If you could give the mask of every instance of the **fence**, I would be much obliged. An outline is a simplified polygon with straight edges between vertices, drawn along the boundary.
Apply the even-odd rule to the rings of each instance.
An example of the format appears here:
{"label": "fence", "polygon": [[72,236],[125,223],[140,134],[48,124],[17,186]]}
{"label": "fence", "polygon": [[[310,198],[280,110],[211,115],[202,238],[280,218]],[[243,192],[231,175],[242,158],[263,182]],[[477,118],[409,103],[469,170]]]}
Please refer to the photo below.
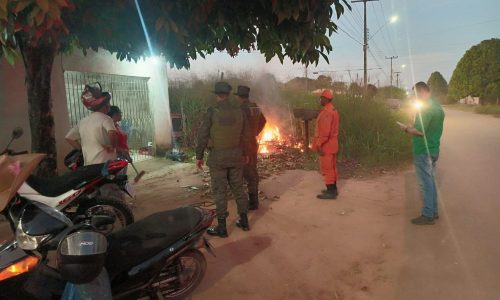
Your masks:
{"label": "fence", "polygon": [[154,129],[152,115],[150,110],[147,83],[150,78],[109,74],[87,73],[71,71],[65,71],[64,74],[67,103],[71,126],[75,126],[81,119],[91,113],[82,104],[80,98],[82,92],[86,84],[97,82],[101,84],[103,91],[109,91],[112,95],[111,104],[119,107],[122,112],[122,120],[120,124],[121,129],[127,133],[131,157],[135,160],[144,160],[152,157],[153,151]]}

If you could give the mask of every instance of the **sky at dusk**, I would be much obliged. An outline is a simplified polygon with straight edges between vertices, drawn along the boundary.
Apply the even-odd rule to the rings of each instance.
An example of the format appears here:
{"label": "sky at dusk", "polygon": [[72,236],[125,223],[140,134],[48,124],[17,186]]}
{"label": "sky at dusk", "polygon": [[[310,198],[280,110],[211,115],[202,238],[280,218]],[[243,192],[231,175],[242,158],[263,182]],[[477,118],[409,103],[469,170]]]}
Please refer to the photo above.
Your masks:
{"label": "sky at dusk", "polygon": [[[398,56],[393,62],[394,72],[400,72],[400,87],[409,87],[413,81],[427,81],[432,72],[440,71],[448,82],[456,65],[467,49],[485,39],[500,38],[500,0],[386,0],[380,0],[367,3],[367,12],[368,26],[370,34],[368,60],[369,82],[382,86],[390,84],[390,61],[385,57]],[[322,58],[317,66],[309,66],[307,73],[310,78],[314,78],[321,74],[330,76],[336,80],[344,81],[363,80],[363,53],[362,49],[363,35],[363,3],[352,3],[352,11],[348,11],[336,22],[341,29],[330,37],[334,49],[329,55],[329,64]],[[192,76],[203,77],[209,75],[216,75],[220,71],[236,73],[244,72],[257,75],[264,72],[270,72],[283,82],[298,76],[305,76],[306,71],[304,65],[296,64],[287,61],[282,65],[276,58],[267,64],[260,52],[251,53],[240,53],[235,59],[224,53],[215,53],[204,59],[192,60],[190,70],[169,70],[169,80],[186,79]],[[393,16],[398,16],[398,20],[393,23],[387,21]],[[396,85],[396,76],[394,76],[394,85]]]}

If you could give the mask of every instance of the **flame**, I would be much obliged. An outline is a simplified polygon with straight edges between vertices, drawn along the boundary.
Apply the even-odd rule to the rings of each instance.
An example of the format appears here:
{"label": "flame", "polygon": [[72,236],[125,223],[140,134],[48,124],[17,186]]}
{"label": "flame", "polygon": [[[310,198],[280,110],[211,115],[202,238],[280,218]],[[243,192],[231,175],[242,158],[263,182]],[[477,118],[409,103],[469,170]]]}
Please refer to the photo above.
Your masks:
{"label": "flame", "polygon": [[259,147],[259,151],[257,151],[261,154],[267,154],[271,152],[270,150],[270,146],[278,144],[278,145],[282,144],[283,140],[283,138],[278,127],[269,123],[267,123],[263,129],[258,139]]}
{"label": "flame", "polygon": [[295,141],[294,137],[281,132],[278,126],[274,125],[275,123],[269,120],[265,126],[257,139],[259,147],[258,153],[265,157],[269,156],[269,155],[274,153],[283,151],[283,149],[288,147],[293,148],[300,150],[303,154],[304,150],[304,143]]}
{"label": "flame", "polygon": [[269,152],[269,151],[266,145],[261,145],[259,151],[259,153],[264,154],[268,154]]}
{"label": "flame", "polygon": [[262,131],[261,136],[259,140],[259,144],[263,143],[264,142],[281,141],[282,139],[279,128],[277,126],[266,124],[266,125]]}

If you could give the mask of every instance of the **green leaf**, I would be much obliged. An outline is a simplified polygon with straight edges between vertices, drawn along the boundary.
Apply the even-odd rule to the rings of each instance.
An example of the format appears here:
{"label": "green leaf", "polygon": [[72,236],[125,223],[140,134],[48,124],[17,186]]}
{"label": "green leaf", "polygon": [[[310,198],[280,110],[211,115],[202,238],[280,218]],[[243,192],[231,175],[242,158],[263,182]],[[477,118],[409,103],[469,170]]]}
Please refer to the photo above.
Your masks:
{"label": "green leaf", "polygon": [[0,10],[0,20],[8,21],[7,20],[7,12],[1,9]]}
{"label": "green leaf", "polygon": [[17,4],[14,10],[14,13],[17,14],[23,10],[32,3],[33,3],[33,0],[20,0]]}
{"label": "green leaf", "polygon": [[329,63],[329,60],[327,55],[322,52],[319,52],[320,55],[324,58],[327,63]]}
{"label": "green leaf", "polygon": [[59,19],[60,19],[61,13],[60,9],[58,5],[52,2],[51,1],[50,6],[48,13],[50,16],[51,17],[56,20]]}
{"label": "green leaf", "polygon": [[2,11],[7,12],[7,8],[8,0],[0,0],[0,10],[4,10]]}
{"label": "green leaf", "polygon": [[17,52],[7,47],[2,46],[2,48],[4,56],[10,65],[14,65],[18,57]]}
{"label": "green leaf", "polygon": [[170,27],[174,33],[177,33],[179,31],[177,26],[176,23],[170,20],[169,23]]}
{"label": "green leaf", "polygon": [[161,31],[159,30],[163,27],[164,21],[163,17],[161,17],[157,19],[155,23],[155,27],[157,31]]}
{"label": "green leaf", "polygon": [[339,2],[335,2],[335,8],[337,16],[337,19],[341,18],[340,17],[344,12],[344,7]]}
{"label": "green leaf", "polygon": [[38,6],[44,13],[47,13],[49,10],[49,0],[36,0],[36,2]]}

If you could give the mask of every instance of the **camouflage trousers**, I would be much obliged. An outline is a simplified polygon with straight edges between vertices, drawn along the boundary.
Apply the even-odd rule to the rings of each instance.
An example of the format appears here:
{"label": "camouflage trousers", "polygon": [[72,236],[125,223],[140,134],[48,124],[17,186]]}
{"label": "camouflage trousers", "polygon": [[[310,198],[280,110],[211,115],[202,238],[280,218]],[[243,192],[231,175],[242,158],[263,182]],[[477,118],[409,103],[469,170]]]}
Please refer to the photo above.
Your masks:
{"label": "camouflage trousers", "polygon": [[253,194],[257,195],[258,191],[259,177],[257,169],[257,152],[256,152],[249,154],[249,163],[244,166],[244,171],[243,173],[245,181],[246,179],[249,194]]}
{"label": "camouflage trousers", "polygon": [[246,214],[248,211],[248,198],[244,190],[243,169],[242,167],[234,167],[224,168],[212,166],[210,169],[212,192],[216,206],[216,210],[217,218],[226,218],[229,214],[227,210],[227,187],[229,186],[236,201],[238,213],[241,214]]}

